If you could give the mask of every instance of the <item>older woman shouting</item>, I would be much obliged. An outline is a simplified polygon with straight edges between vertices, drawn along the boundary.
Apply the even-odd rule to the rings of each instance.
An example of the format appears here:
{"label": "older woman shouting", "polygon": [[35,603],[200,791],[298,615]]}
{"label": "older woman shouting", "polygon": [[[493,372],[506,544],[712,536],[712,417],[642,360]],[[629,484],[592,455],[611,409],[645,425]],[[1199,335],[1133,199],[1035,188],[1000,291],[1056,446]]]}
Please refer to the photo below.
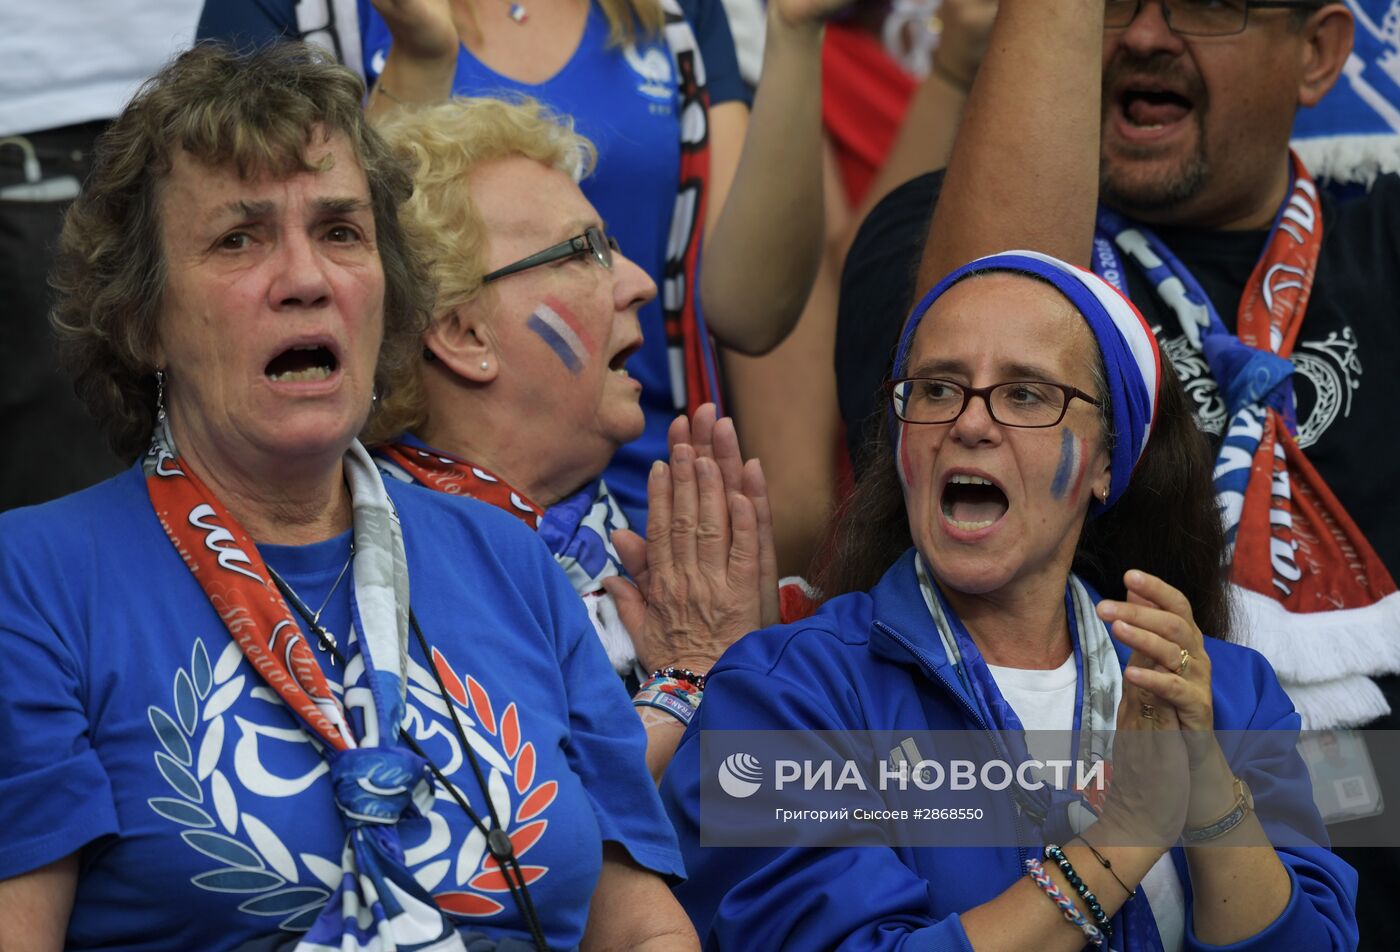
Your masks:
{"label": "older woman shouting", "polygon": [[681,864],[643,763],[643,740],[576,598],[534,536],[492,508],[384,481],[355,436],[396,364],[417,354],[428,311],[427,282],[396,215],[411,180],[362,117],[360,81],[306,46],[282,46],[247,60],[208,46],[182,56],[147,85],[102,140],[95,172],[66,225],[57,322],[73,350],[79,388],[125,454],[143,459],[126,474],[79,494],[0,518],[0,627],[7,654],[0,757],[0,945],[7,949],[464,949],[468,942],[537,949],[589,946],[693,948],[694,938],[661,879]]}
{"label": "older woman shouting", "polygon": [[[762,471],[756,459],[743,464],[732,422],[717,419],[710,403],[670,426],[671,464],[656,463],[648,481],[650,558],[600,475],[618,448],[642,432],[641,388],[624,366],[643,342],[637,310],[656,296],[656,285],[614,242],[577,182],[592,169],[593,145],[536,102],[481,98],[393,112],[379,127],[414,172],[415,193],[403,211],[421,242],[439,292],[420,360],[408,365],[372,425],[376,456],[389,474],[448,493],[470,495],[493,503],[539,531],[586,605],[618,674],[637,672],[643,683],[634,702],[649,730],[648,761],[658,777],[703,691],[703,675],[728,645],[748,631],[777,620],[776,568]],[[652,597],[644,601],[625,579],[630,570]]]}
{"label": "older woman shouting", "polygon": [[[1225,632],[1221,531],[1201,438],[1141,316],[1102,279],[1040,254],[1013,252],[978,260],[949,275],[919,303],[900,340],[890,392],[888,439],[858,488],[840,533],[837,559],[824,584],[833,597],[812,620],[748,635],[712,670],[706,698],[663,783],[693,877],[677,890],[709,948],[898,949],[1190,949],[1347,949],[1355,946],[1355,872],[1328,851],[1305,768],[1292,747],[1299,720],[1269,667],[1258,653],[1201,634]],[[1112,761],[1105,799],[1082,796],[1068,785],[1005,784],[976,803],[1001,824],[982,849],[921,845],[910,828],[886,827],[877,846],[700,848],[698,729],[890,731],[895,740],[908,731],[963,731],[1000,740],[1000,762]],[[1228,760],[1212,730],[1278,732],[1284,743],[1277,756]]]}

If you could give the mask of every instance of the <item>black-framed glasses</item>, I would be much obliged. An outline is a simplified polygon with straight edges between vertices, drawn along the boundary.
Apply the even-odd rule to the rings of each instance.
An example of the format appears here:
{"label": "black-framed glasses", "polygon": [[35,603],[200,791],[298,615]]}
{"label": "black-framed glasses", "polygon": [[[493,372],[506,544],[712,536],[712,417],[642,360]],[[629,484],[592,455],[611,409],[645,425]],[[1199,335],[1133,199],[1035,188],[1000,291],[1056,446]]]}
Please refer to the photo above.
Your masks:
{"label": "black-framed glasses", "polygon": [[482,280],[485,284],[509,275],[559,260],[590,254],[596,262],[606,270],[611,270],[613,265],[613,252],[621,250],[615,238],[605,234],[600,227],[588,227],[582,235],[578,235],[486,274]]}
{"label": "black-framed glasses", "polygon": [[973,387],[940,378],[913,377],[888,381],[885,385],[896,415],[901,421],[917,424],[944,424],[953,422],[963,414],[973,397],[982,397],[992,419],[1001,425],[1026,428],[1050,427],[1059,423],[1066,414],[1070,401],[1077,398],[1099,408],[1101,401],[1072,386],[1044,381],[1008,381],[985,387]]}
{"label": "black-framed glasses", "polygon": [[[1324,4],[1318,0],[1161,0],[1164,19],[1169,29],[1180,35],[1201,36],[1221,36],[1238,34],[1246,28],[1250,8],[1281,9],[1317,9]],[[1111,29],[1125,28],[1131,24],[1141,9],[1142,0],[1106,0],[1104,26]]]}

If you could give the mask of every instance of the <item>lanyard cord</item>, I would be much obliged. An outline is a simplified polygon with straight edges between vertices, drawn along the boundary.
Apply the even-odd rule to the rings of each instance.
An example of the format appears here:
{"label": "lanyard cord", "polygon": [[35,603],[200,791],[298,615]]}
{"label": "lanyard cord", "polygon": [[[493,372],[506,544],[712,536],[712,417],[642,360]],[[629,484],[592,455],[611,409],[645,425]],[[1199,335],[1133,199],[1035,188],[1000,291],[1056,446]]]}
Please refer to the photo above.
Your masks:
{"label": "lanyard cord", "polygon": [[[468,756],[468,761],[485,798],[492,825],[488,830],[477,815],[469,811],[468,815],[479,829],[486,834],[488,849],[496,860],[520,912],[528,925],[534,942],[539,952],[548,952],[542,930],[511,840],[502,827],[478,761],[468,742],[457,712],[446,690],[441,674],[433,663],[431,651],[414,612],[409,606],[409,621],[451,717],[457,736]],[[435,776],[444,784],[463,809],[467,809],[465,800],[455,786],[448,783],[438,767],[422,753],[415,741],[401,728],[400,732],[410,747],[427,761]],[[511,876],[512,871],[517,881],[513,883]]]}
{"label": "lanyard cord", "polygon": [[[485,835],[488,851],[496,860],[515,905],[528,926],[536,952],[548,952],[548,947],[512,843],[501,824],[477,759],[439,672],[433,662],[430,648],[410,605],[409,614],[410,624],[451,718],[455,732],[486,801],[490,820],[489,825],[469,806],[461,792],[449,780],[401,725],[400,736],[409,748],[425,761],[437,781],[453,798],[475,828]],[[308,607],[269,564],[268,570],[279,590],[307,624],[313,624]],[[332,641],[321,645],[345,668],[346,660]]]}

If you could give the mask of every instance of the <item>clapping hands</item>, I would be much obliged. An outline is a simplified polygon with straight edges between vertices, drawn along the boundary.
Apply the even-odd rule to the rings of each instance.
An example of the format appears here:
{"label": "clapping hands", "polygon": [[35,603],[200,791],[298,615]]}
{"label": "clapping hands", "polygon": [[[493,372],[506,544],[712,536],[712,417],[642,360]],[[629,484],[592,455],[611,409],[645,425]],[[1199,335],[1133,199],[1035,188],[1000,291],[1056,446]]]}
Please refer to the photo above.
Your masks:
{"label": "clapping hands", "polygon": [[756,459],[743,462],[732,420],[718,418],[713,404],[704,404],[691,419],[679,417],[669,430],[670,463],[654,463],[648,482],[649,510],[646,540],[626,529],[615,532],[612,539],[633,582],[617,576],[604,582],[637,649],[638,662],[648,671],[673,666],[706,672],[729,645],[748,632],[778,622],[777,567],[770,510],[761,466]]}

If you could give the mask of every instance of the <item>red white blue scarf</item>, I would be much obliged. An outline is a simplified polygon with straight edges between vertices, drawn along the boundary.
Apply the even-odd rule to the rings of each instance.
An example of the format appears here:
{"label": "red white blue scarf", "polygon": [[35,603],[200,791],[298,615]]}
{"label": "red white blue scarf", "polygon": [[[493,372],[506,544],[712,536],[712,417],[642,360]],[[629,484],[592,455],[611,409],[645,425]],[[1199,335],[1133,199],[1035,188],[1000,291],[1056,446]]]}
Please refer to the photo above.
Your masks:
{"label": "red white blue scarf", "polygon": [[710,170],[709,143],[709,99],[704,65],[696,38],[676,0],[660,0],[665,19],[663,31],[677,78],[681,148],[679,183],[671,221],[661,293],[674,407],[691,415],[705,402],[719,402],[717,372],[710,338],[698,304],[698,266],[706,211]]}
{"label": "red white blue scarf", "polygon": [[386,475],[451,494],[473,497],[510,513],[538,532],[586,605],[595,628],[615,670],[624,675],[631,672],[636,659],[635,647],[602,583],[605,578],[625,573],[610,537],[614,530],[630,527],[621,507],[600,478],[545,510],[495,474],[468,461],[428,447],[409,435],[396,442],[378,445],[372,449]]}
{"label": "red white blue scarf", "polygon": [[354,442],[343,460],[354,511],[352,627],[345,652],[361,658],[360,674],[344,688],[357,691],[367,702],[346,710],[332,692],[294,614],[280,594],[252,539],[176,451],[165,423],[159,425],[143,464],[150,500],[162,527],[252,666],[295,715],[327,759],[337,808],[348,833],[341,860],[342,880],[297,948],[299,952],[465,952],[461,937],[407,869],[397,827],[400,816],[430,814],[434,797],[427,763],[399,743],[399,726],[404,717],[409,598],[406,561],[399,523],[375,466],[361,445]]}
{"label": "red white blue scarf", "polygon": [[1297,444],[1291,355],[1305,315],[1321,248],[1323,223],[1317,190],[1301,160],[1293,155],[1290,189],[1240,301],[1236,334],[1230,333],[1194,277],[1156,235],[1106,209],[1100,209],[1094,256],[1095,270],[1123,288],[1120,249],[1140,267],[1176,315],[1188,340],[1205,357],[1226,404],[1229,424],[1216,461],[1215,487],[1230,547],[1232,596],[1241,623],[1240,639],[1266,654],[1303,717],[1305,729],[1362,724],[1390,710],[1378,688],[1366,676],[1400,669],[1400,594],[1380,558]]}

